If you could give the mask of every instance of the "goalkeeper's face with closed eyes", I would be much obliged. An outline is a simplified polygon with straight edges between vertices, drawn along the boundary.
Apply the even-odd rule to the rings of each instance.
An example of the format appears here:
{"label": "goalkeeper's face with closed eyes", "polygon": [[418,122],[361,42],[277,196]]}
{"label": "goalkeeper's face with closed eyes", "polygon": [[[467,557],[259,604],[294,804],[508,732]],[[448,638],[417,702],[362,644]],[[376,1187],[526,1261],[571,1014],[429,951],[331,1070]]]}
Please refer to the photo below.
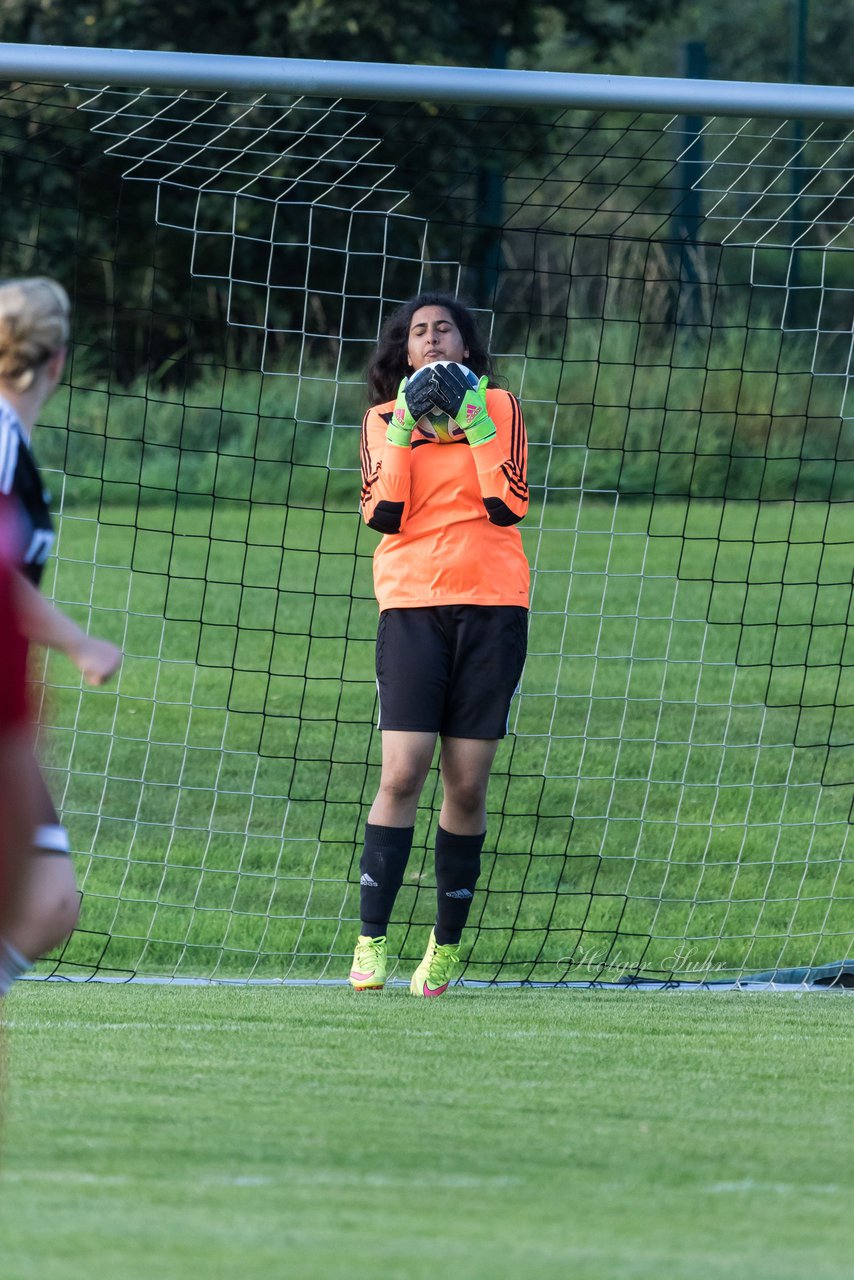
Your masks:
{"label": "goalkeeper's face with closed eyes", "polygon": [[464,363],[470,354],[452,314],[442,306],[425,306],[414,312],[409,328],[407,354],[410,367],[413,372],[432,362],[439,360]]}

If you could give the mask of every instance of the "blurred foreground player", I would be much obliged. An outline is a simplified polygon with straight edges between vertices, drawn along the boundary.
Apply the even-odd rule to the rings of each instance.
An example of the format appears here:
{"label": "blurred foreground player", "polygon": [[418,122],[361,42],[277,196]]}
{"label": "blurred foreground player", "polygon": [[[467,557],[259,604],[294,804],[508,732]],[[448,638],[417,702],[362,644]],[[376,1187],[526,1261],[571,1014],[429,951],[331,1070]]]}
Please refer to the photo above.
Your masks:
{"label": "blurred foreground player", "polygon": [[35,818],[32,800],[33,769],[31,732],[26,689],[27,642],[20,628],[16,590],[17,526],[9,499],[0,499],[0,936],[13,917],[20,889],[28,848],[31,842]]}
{"label": "blurred foreground player", "polygon": [[[62,651],[73,661],[89,684],[99,685],[119,667],[122,651],[112,643],[87,635],[73,620],[40,595],[38,586],[54,537],[47,495],[30,447],[30,438],[44,403],[57,386],[63,370],[69,333],[69,300],[59,283],[45,278],[30,278],[0,283],[0,492],[13,500],[20,529],[22,551],[16,575],[21,628],[28,641]],[[32,786],[35,809],[34,833],[12,916],[4,925],[0,937],[0,995],[44,953],[66,940],[77,922],[79,904],[67,833],[60,822],[40,772],[32,765]]]}

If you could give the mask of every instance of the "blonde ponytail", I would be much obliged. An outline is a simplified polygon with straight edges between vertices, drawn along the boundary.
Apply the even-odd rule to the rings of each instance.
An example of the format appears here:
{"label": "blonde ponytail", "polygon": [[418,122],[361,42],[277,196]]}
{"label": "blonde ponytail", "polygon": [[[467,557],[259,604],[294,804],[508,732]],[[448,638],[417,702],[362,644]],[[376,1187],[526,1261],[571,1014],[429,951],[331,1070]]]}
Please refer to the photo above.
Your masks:
{"label": "blonde ponytail", "polygon": [[65,290],[54,280],[42,277],[7,280],[0,284],[0,382],[19,394],[29,389],[43,364],[69,340],[69,300]]}

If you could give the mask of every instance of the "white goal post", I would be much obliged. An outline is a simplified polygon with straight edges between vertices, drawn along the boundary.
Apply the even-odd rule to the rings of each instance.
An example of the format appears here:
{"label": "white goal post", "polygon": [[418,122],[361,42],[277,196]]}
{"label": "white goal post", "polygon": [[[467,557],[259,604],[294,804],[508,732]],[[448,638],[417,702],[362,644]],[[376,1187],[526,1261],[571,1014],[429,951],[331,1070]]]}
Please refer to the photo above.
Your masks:
{"label": "white goal post", "polygon": [[[50,481],[60,533],[50,588],[62,606],[126,648],[117,685],[85,690],[61,658],[44,661],[41,722],[46,770],[71,835],[84,898],[80,928],[42,973],[123,980],[333,981],[345,976],[358,917],[358,842],[378,778],[370,560],[376,537],[358,522],[358,430],[365,405],[364,368],[387,312],[423,287],[459,291],[478,310],[502,376],[521,399],[530,438],[531,511],[522,528],[533,581],[528,665],[491,784],[484,872],[466,943],[465,981],[639,984],[844,985],[853,972],[854,540],[854,89],[0,45],[0,182],[8,215],[0,248],[3,276],[36,272],[58,276],[72,294],[75,322],[69,370],[35,434],[35,450]],[[431,852],[439,802],[435,774],[424,793],[410,866],[392,924],[390,946],[407,974],[435,908]]]}

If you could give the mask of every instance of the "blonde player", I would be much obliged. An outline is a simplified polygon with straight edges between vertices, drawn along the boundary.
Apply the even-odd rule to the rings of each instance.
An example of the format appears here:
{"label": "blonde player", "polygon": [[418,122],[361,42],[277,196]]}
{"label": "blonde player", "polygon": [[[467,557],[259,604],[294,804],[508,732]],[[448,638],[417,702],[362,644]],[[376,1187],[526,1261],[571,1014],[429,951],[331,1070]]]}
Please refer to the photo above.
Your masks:
{"label": "blonde player", "polygon": [[[38,583],[55,537],[47,497],[31,448],[31,436],[45,402],[56,387],[63,370],[69,333],[69,300],[60,284],[47,278],[28,278],[0,283],[0,493],[12,498],[19,523],[21,552],[16,583],[21,628],[28,641],[62,651],[75,663],[89,684],[99,685],[117,671],[122,651],[112,643],[87,635],[73,620],[39,594]],[[35,811],[35,831],[12,918],[5,922],[0,943],[0,995],[42,954],[66,940],[76,924],[80,904],[66,835],[42,778],[33,762],[31,769]]]}

